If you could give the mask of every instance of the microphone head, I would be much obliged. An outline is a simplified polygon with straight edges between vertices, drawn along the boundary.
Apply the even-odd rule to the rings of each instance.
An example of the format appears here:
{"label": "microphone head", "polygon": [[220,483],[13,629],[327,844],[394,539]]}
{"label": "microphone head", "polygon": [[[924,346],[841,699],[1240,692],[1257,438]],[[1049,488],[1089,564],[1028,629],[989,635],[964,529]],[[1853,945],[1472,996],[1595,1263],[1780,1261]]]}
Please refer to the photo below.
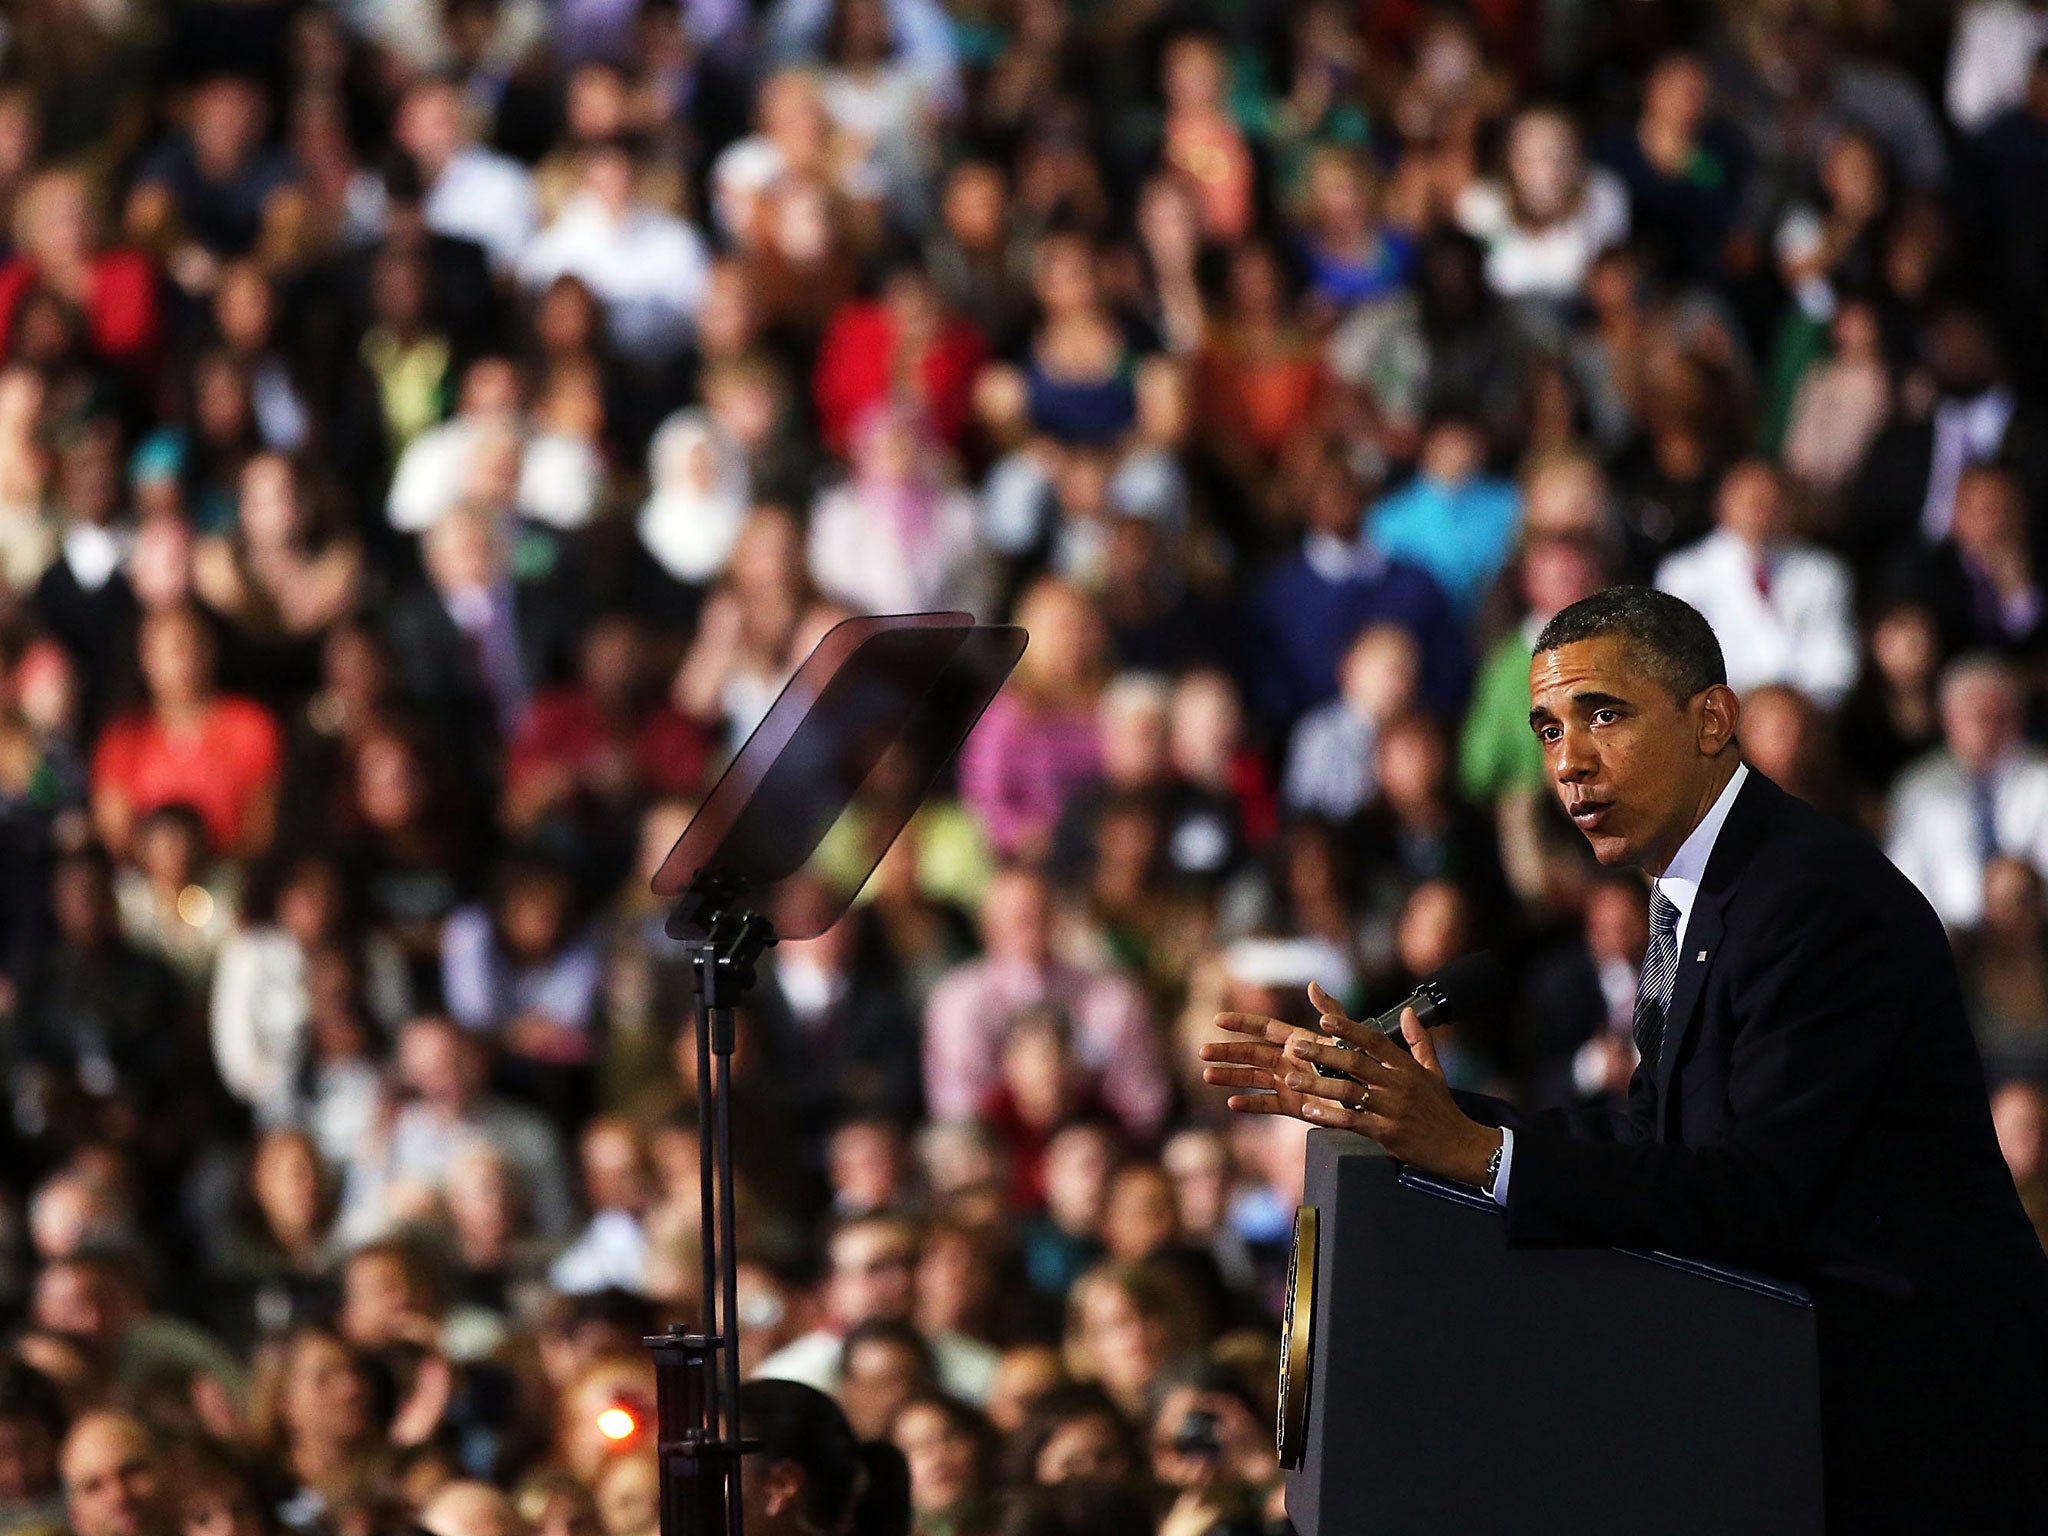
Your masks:
{"label": "microphone head", "polygon": [[1507,972],[1490,951],[1479,951],[1456,958],[1441,968],[1431,980],[1430,986],[1442,998],[1442,1013],[1449,1018],[1472,1021],[1500,1010],[1507,1002],[1510,990]]}

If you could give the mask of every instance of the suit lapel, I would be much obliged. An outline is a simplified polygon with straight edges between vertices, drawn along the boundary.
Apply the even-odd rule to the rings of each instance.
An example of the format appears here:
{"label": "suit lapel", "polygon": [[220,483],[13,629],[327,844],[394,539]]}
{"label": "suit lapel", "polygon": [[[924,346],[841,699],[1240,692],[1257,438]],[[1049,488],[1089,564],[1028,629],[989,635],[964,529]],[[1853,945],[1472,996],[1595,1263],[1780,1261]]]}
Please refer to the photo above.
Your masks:
{"label": "suit lapel", "polygon": [[1667,1121],[1672,1076],[1694,1022],[1708,970],[1718,955],[1724,931],[1723,910],[1784,792],[1751,767],[1711,851],[1696,902],[1686,924],[1656,1068],[1658,1137],[1661,1141]]}

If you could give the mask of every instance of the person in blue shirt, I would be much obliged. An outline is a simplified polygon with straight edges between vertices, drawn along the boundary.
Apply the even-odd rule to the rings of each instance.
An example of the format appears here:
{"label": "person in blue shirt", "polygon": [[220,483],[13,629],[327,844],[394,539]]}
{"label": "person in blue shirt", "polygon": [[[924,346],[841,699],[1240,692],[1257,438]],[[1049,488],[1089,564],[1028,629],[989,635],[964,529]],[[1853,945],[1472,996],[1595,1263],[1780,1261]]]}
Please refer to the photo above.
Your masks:
{"label": "person in blue shirt", "polygon": [[1510,553],[1521,520],[1520,494],[1512,482],[1486,474],[1486,438],[1478,420],[1456,411],[1437,414],[1425,429],[1417,475],[1405,486],[1381,499],[1370,511],[1365,525],[1366,539],[1390,556],[1412,562],[1427,571],[1448,596],[1462,623],[1468,626]]}

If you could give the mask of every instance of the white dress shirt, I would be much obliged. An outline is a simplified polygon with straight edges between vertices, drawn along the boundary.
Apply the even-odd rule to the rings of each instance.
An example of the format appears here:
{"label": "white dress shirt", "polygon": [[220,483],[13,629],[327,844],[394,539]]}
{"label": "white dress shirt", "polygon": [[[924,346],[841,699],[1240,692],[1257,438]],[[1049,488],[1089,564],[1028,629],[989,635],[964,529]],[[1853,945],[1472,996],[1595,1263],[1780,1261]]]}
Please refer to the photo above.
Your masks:
{"label": "white dress shirt", "polygon": [[2003,111],[2023,104],[2029,72],[2036,52],[2048,41],[2048,15],[2024,0],[1972,0],[1958,16],[1946,84],[1946,101],[1951,119],[1966,133],[1979,132]]}
{"label": "white dress shirt", "polygon": [[[1652,885],[1676,907],[1675,949],[1682,965],[1689,918],[1697,899],[1702,881],[1719,834],[1748,775],[1746,764],[1740,764],[1709,810],[1684,841],[1662,876],[1656,878]],[[1512,1130],[1503,1128],[1501,1159],[1492,1194],[1497,1205],[1507,1205],[1514,1139]]]}
{"label": "white dress shirt", "polygon": [[605,305],[610,336],[621,351],[638,360],[660,360],[682,349],[704,297],[710,269],[708,248],[692,224],[650,206],[636,205],[617,216],[592,194],[579,192],[528,248],[518,266],[521,282],[535,292],[565,273],[579,277]]}
{"label": "white dress shirt", "polygon": [[531,175],[518,161],[479,147],[469,147],[452,156],[428,192],[423,207],[425,222],[436,233],[472,240],[484,247],[493,268],[502,273],[514,270],[534,235],[538,217]]}
{"label": "white dress shirt", "polygon": [[[1783,542],[1761,551],[1730,532],[1717,530],[1661,562],[1655,586],[1688,602],[1707,618],[1721,645],[1731,686],[1739,693],[1770,683],[1789,683],[1824,708],[1835,708],[1855,680],[1860,663],[1850,574],[1840,558],[1809,545]],[[1759,559],[1768,570],[1769,597],[1757,582]]]}
{"label": "white dress shirt", "polygon": [[[1910,878],[1950,929],[1970,927],[1982,919],[1984,864],[1972,776],[1950,752],[1940,749],[1910,766],[1895,784],[1890,798],[1886,850],[1895,865]],[[2048,756],[2032,748],[2016,752],[1990,774],[1991,812],[1998,852],[2024,859],[2048,875]]]}

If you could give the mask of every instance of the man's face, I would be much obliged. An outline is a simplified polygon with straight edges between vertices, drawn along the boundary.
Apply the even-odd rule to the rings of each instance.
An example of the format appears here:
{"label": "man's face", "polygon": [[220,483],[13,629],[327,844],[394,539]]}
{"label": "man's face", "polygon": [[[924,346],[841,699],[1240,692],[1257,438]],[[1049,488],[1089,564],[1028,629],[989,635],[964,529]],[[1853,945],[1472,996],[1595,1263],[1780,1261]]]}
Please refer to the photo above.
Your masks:
{"label": "man's face", "polygon": [[1721,487],[1717,508],[1718,522],[1723,529],[1752,544],[1762,545],[1778,537],[1783,530],[1781,501],[1776,475],[1768,466],[1760,463],[1744,463],[1730,472]]}
{"label": "man's face", "polygon": [[924,1361],[907,1344],[875,1339],[852,1351],[845,1362],[838,1396],[856,1435],[869,1441],[884,1436],[896,1413],[916,1392],[928,1386]]}
{"label": "man's face", "polygon": [[990,952],[1004,959],[1042,965],[1050,953],[1050,919],[1048,895],[1039,877],[1024,871],[1010,871],[1000,875],[991,887],[984,903],[984,942]]}
{"label": "man's face", "polygon": [[340,1325],[350,1341],[364,1347],[382,1347],[400,1335],[401,1322],[414,1310],[415,1299],[403,1265],[390,1254],[366,1253],[354,1259],[344,1272]]}
{"label": "man's face", "polygon": [[1940,710],[1944,736],[1951,752],[1971,773],[1989,773],[2019,742],[2023,728],[2021,696],[2017,684],[1998,676],[1978,674],[1953,678],[1941,693]]}
{"label": "man's face", "polygon": [[77,1536],[163,1536],[167,1526],[164,1493],[154,1450],[143,1427],[120,1415],[95,1415],[75,1429],[64,1449],[61,1468],[70,1523]]}
{"label": "man's face", "polygon": [[909,1316],[914,1299],[913,1286],[917,1253],[913,1233],[892,1223],[874,1222],[851,1228],[841,1233],[832,1248],[829,1306],[835,1320],[846,1328],[871,1319],[903,1320]]}
{"label": "man's face", "polygon": [[37,1276],[33,1297],[33,1320],[40,1326],[87,1341],[93,1347],[110,1355],[128,1318],[120,1301],[104,1277],[88,1263],[50,1264]]}
{"label": "man's face", "polygon": [[1668,689],[1633,660],[1619,638],[1603,637],[1564,645],[1533,657],[1530,673],[1531,715],[1558,798],[1603,865],[1632,865],[1660,874],[1711,802],[1719,784],[1715,760],[1734,737],[1735,699],[1726,689],[1709,689],[1684,702],[1674,701]]}

